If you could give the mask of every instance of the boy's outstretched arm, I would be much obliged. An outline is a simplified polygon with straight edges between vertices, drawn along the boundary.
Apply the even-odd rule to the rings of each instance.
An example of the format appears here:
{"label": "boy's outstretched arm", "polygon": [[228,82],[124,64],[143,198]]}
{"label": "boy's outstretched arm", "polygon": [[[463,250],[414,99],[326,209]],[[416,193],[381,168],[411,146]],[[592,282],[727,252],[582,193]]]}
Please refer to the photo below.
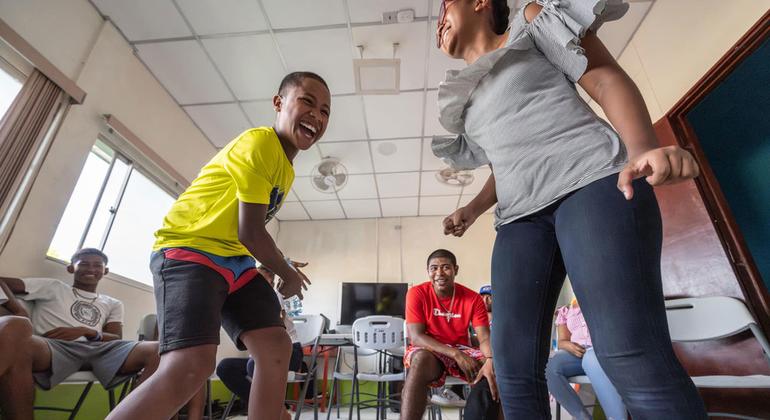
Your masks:
{"label": "boy's outstretched arm", "polygon": [[240,242],[248,249],[252,256],[285,281],[282,290],[286,297],[297,295],[302,299],[302,289],[307,289],[308,278],[301,275],[288,265],[273,239],[267,231],[265,224],[268,206],[264,204],[259,204],[239,202],[239,219],[238,234]]}
{"label": "boy's outstretched arm", "polygon": [[618,187],[627,199],[631,199],[633,195],[632,181],[637,178],[646,177],[647,182],[654,186],[679,182],[696,177],[699,173],[698,165],[690,153],[677,146],[660,147],[648,112],[642,96],[635,84],[615,60],[597,36],[590,31],[580,42],[588,59],[588,68],[578,82],[595,101],[601,106],[608,118],[619,134],[627,149],[629,162],[619,176]]}

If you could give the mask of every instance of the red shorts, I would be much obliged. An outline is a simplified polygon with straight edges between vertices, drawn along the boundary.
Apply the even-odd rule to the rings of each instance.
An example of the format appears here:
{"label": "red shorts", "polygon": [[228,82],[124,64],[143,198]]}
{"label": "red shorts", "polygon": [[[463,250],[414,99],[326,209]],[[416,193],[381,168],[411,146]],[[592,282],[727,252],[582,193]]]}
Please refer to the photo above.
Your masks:
{"label": "red shorts", "polygon": [[[417,346],[409,346],[406,351],[404,357],[404,364],[407,369],[409,368],[412,355],[417,351],[422,350],[429,351],[440,361],[444,368],[440,377],[429,385],[432,387],[440,387],[444,385],[447,374],[465,380],[464,374],[459,368],[455,360],[447,356],[433,352],[425,348]],[[480,361],[484,360],[484,354],[478,349],[469,347],[462,345],[448,345],[446,346],[457,348],[474,359]]]}

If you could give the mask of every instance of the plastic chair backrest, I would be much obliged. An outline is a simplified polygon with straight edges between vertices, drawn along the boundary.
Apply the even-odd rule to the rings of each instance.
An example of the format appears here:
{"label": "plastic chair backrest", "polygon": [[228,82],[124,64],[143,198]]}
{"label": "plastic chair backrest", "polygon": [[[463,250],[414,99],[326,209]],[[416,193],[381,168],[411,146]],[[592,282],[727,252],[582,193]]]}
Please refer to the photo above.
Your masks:
{"label": "plastic chair backrest", "polygon": [[137,331],[138,341],[155,341],[158,339],[157,322],[157,314],[146,314],[142,319],[140,323]]}
{"label": "plastic chair backrest", "polygon": [[297,339],[303,347],[306,346],[313,345],[318,337],[322,334],[325,327],[326,319],[321,315],[300,315],[292,318],[297,334]]}
{"label": "plastic chair backrest", "polygon": [[357,319],[353,324],[352,330],[354,344],[360,348],[375,350],[390,350],[400,348],[404,346],[404,319],[390,316],[375,315]]}
{"label": "plastic chair backrest", "polygon": [[731,336],[750,329],[763,348],[766,357],[770,364],[770,346],[767,339],[742,301],[731,297],[717,296],[715,297],[707,297],[676,299],[666,301],[666,309],[668,324],[672,341],[679,342],[713,340]]}

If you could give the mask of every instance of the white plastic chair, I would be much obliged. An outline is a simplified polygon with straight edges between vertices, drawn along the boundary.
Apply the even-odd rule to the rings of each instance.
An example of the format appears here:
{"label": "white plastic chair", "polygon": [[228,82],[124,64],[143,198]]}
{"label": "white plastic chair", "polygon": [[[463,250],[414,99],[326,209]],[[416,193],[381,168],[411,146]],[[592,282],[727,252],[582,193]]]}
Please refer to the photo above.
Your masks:
{"label": "white plastic chair", "polygon": [[[350,348],[338,347],[332,378],[332,383],[329,398],[330,403],[327,414],[327,420],[331,419],[332,404],[336,395],[338,402],[335,404],[338,418],[340,418],[340,401],[342,397],[340,382],[353,382],[355,377],[354,372],[357,370],[363,372],[372,372],[376,371],[376,361],[377,351],[360,349],[356,350]],[[350,403],[353,403],[354,390],[349,394],[351,397]]]}
{"label": "white plastic chair", "polygon": [[[384,404],[400,404],[387,393],[387,384],[395,382],[404,381],[405,373],[388,373],[390,360],[394,352],[403,354],[404,342],[404,319],[395,317],[375,315],[358,319],[353,323],[352,330],[355,356],[360,349],[377,351],[378,355],[378,367],[374,372],[370,373],[359,372],[356,368],[354,380],[355,397],[359,415],[361,406],[376,402],[378,420],[384,411]],[[360,399],[359,383],[362,381],[377,382],[377,399],[361,402]]]}
{"label": "white plastic chair", "polygon": [[[298,342],[304,347],[311,347],[312,354],[307,373],[292,372],[292,371],[287,372],[287,384],[295,383],[299,383],[303,384],[299,395],[296,400],[288,400],[284,401],[291,404],[296,404],[297,409],[294,417],[298,420],[306,401],[305,396],[310,383],[315,380],[315,369],[318,351],[318,343],[319,339],[327,325],[327,319],[322,315],[300,315],[292,318],[297,335]],[[229,416],[237,396],[233,394],[223,412],[221,419],[225,419]],[[314,415],[317,420],[318,414],[317,396],[313,396],[312,403],[314,410]],[[246,377],[251,382],[252,377]]]}
{"label": "white plastic chair", "polygon": [[[770,366],[770,346],[766,337],[743,302],[731,297],[718,296],[714,297],[686,298],[666,301],[666,312],[672,342],[689,342],[713,340],[729,337],[750,330],[761,346],[766,360]],[[691,376],[696,388],[747,388],[770,389],[770,375],[749,375],[743,376],[725,375]],[[734,414],[713,412],[709,416],[729,417],[744,419],[757,419],[756,417]]]}
{"label": "white plastic chair", "polygon": [[[297,336],[297,341],[304,347],[311,347],[311,358],[307,373],[287,372],[287,383],[299,383],[303,384],[299,395],[296,401],[286,400],[290,403],[297,403],[297,408],[295,418],[299,419],[303,407],[306,400],[305,396],[308,388],[311,381],[315,381],[315,376],[316,362],[318,354],[318,342],[323,332],[327,326],[327,318],[320,314],[316,315],[305,315],[297,316],[292,318]],[[312,398],[312,403],[314,411],[314,418],[318,419],[318,399],[315,394]]]}

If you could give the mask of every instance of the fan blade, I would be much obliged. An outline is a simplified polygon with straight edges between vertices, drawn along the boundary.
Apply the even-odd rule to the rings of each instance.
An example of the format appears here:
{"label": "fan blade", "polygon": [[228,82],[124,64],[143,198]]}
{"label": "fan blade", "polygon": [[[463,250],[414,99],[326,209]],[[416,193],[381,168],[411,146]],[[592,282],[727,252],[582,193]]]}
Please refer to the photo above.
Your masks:
{"label": "fan blade", "polygon": [[324,177],[320,176],[313,176],[312,181],[317,189],[326,191],[329,187],[330,186],[326,184],[324,180]]}
{"label": "fan blade", "polygon": [[347,176],[346,174],[342,173],[340,174],[336,174],[334,175],[335,181],[335,185],[338,187],[344,184],[346,180]]}

